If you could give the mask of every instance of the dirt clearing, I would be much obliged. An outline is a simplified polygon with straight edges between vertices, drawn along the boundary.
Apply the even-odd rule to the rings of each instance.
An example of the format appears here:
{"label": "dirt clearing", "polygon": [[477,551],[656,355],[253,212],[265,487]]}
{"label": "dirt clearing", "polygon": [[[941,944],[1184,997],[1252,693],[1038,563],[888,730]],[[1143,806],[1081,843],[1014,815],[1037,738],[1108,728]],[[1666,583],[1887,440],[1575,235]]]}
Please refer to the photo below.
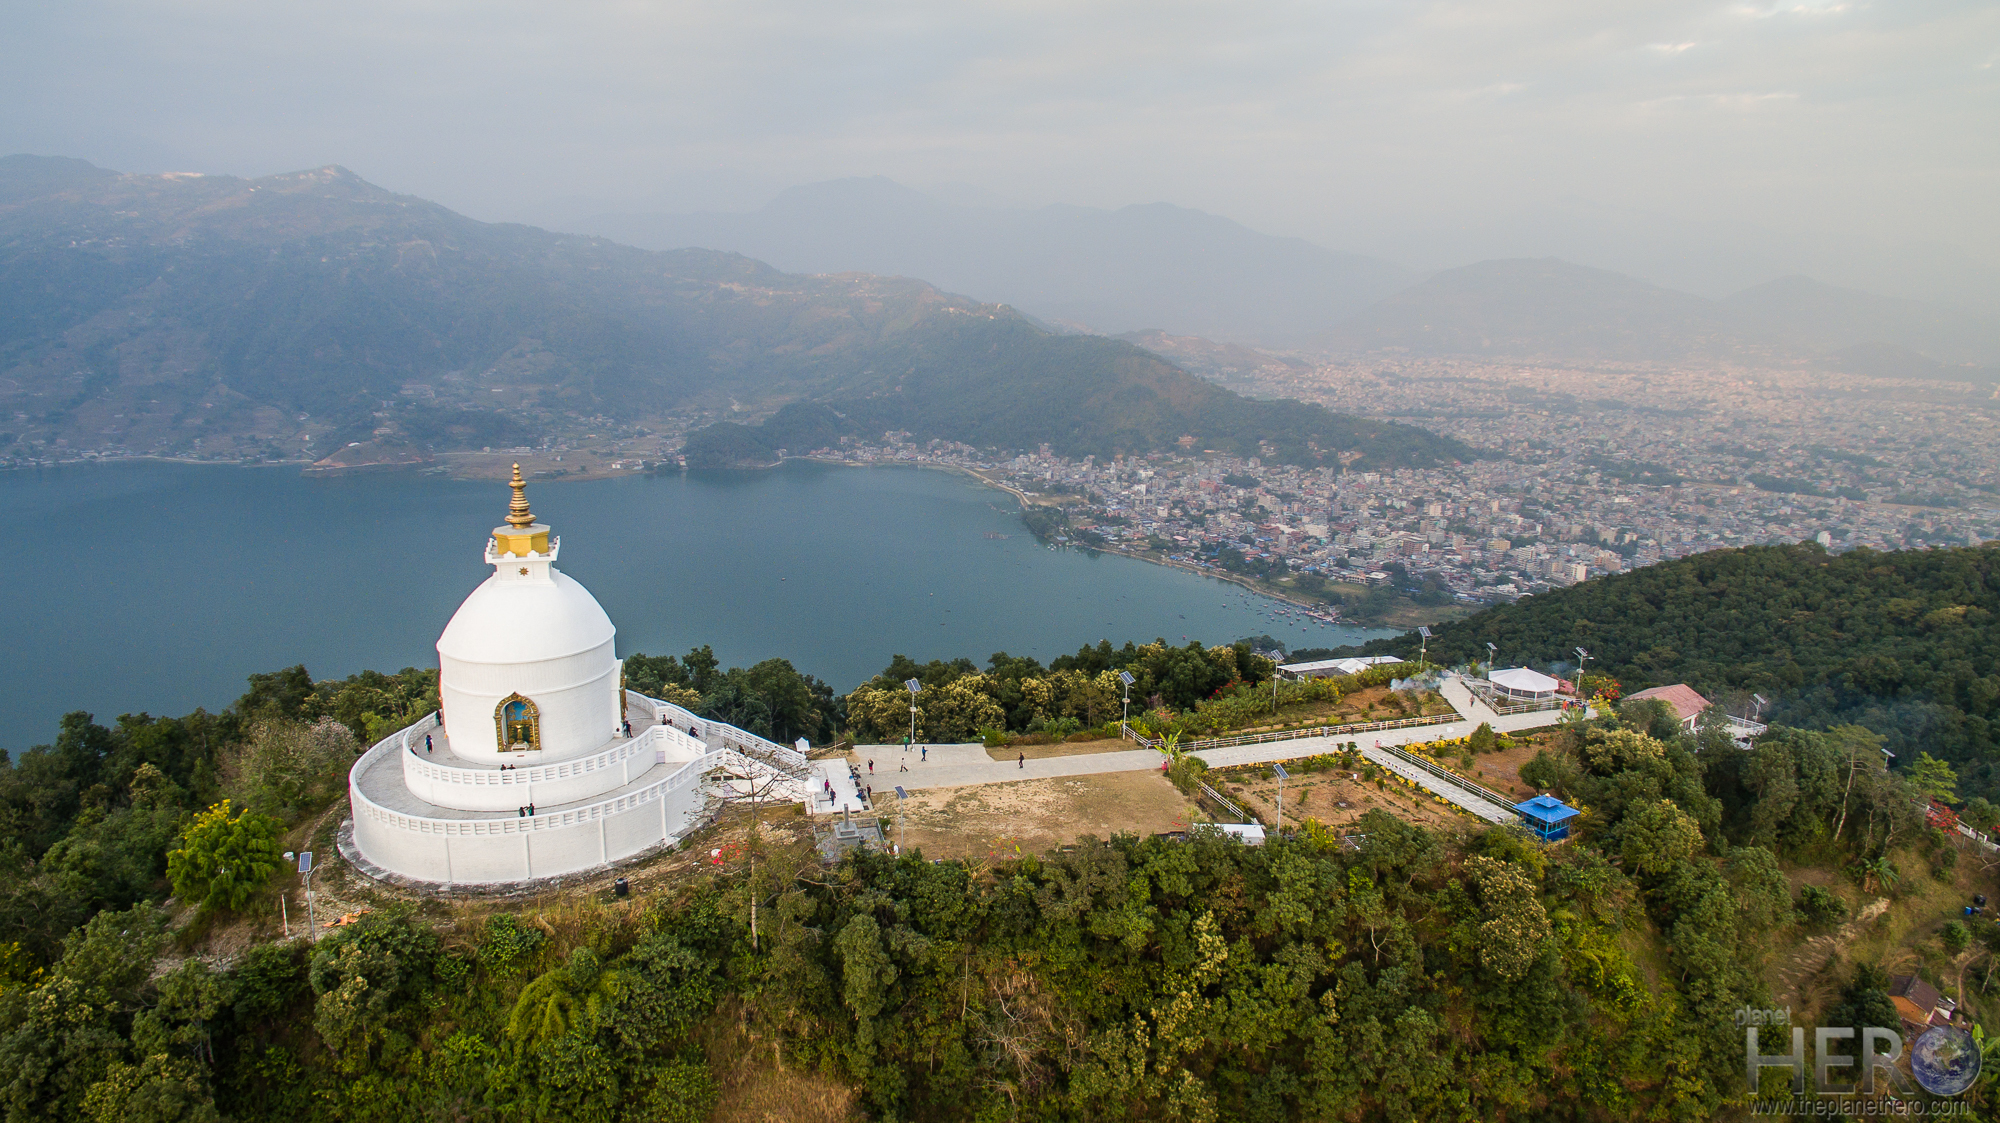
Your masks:
{"label": "dirt clearing", "polygon": [[[904,843],[929,858],[998,859],[1049,851],[1087,833],[1101,838],[1120,833],[1151,834],[1186,828],[1190,814],[1189,801],[1156,771],[1112,773],[913,791],[905,805]],[[891,839],[896,839],[896,799],[881,801],[881,820]]]}
{"label": "dirt clearing", "polygon": [[[1325,771],[1302,775],[1285,783],[1283,793],[1285,826],[1296,829],[1309,817],[1334,830],[1350,828],[1370,809],[1382,809],[1406,821],[1433,828],[1452,829],[1478,825],[1472,817],[1424,793],[1386,779],[1379,788],[1373,783],[1353,780],[1349,772]],[[1209,774],[1210,784],[1268,825],[1275,819],[1278,790],[1277,780],[1261,778],[1269,768],[1253,766]]]}

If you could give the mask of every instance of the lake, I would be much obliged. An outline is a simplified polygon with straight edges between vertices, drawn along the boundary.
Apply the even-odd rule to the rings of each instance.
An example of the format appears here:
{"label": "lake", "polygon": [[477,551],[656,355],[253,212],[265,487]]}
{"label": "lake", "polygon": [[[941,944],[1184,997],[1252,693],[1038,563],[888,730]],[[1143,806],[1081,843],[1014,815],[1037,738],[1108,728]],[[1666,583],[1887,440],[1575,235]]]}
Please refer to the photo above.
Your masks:
{"label": "lake", "polygon": [[[16,750],[52,740],[62,712],[87,709],[107,723],[123,712],[171,714],[224,707],[243,692],[246,675],[303,662],[317,679],[435,664],[434,641],[459,603],[491,570],[481,560],[487,534],[507,513],[505,481],[473,483],[413,474],[305,479],[296,470],[130,462],[0,473],[0,500],[15,530],[12,567],[2,594],[9,656],[0,691],[8,720],[0,747]],[[910,468],[850,468],[793,461],[776,470],[531,484],[532,508],[564,540],[559,567],[593,591],[618,628],[618,653],[679,654],[707,642],[727,667],[780,655],[844,692],[881,670],[893,655],[985,659],[997,650],[1047,659],[1101,639],[1223,642],[1266,633],[1294,647],[1356,643],[1387,631],[1292,624],[1269,615],[1276,603],[1211,578],[1120,557],[1047,550],[1023,530],[1012,497],[954,473]]]}

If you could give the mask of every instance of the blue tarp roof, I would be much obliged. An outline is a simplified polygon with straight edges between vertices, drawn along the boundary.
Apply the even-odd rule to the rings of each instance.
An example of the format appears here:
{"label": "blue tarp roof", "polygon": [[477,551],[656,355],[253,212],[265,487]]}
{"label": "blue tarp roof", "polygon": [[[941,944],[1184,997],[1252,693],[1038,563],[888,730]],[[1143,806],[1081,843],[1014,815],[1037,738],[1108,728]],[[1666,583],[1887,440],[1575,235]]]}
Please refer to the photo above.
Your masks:
{"label": "blue tarp roof", "polygon": [[1580,814],[1577,810],[1548,795],[1543,794],[1515,805],[1514,809],[1522,814],[1546,823],[1558,823]]}

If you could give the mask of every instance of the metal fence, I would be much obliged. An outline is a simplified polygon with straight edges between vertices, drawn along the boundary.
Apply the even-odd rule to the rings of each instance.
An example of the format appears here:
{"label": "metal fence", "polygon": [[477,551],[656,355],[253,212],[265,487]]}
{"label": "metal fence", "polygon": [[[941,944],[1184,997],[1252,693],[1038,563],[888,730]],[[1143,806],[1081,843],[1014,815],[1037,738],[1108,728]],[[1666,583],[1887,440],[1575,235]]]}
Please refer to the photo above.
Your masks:
{"label": "metal fence", "polygon": [[1235,816],[1239,822],[1248,823],[1253,821],[1249,815],[1233,802],[1225,797],[1204,781],[1196,781],[1202,792],[1222,809]]}
{"label": "metal fence", "polygon": [[[1185,753],[1211,749],[1315,737],[1337,737],[1349,734],[1452,723],[1462,720],[1457,713],[1336,726],[1322,726],[1179,742],[1178,748]],[[1164,739],[1147,737],[1126,726],[1123,734],[1144,747],[1159,750],[1164,748]]]}
{"label": "metal fence", "polygon": [[1479,796],[1495,804],[1501,811],[1512,811],[1515,800],[1468,778],[1456,774],[1420,757],[1393,746],[1379,746],[1379,750],[1416,767],[1433,776]]}

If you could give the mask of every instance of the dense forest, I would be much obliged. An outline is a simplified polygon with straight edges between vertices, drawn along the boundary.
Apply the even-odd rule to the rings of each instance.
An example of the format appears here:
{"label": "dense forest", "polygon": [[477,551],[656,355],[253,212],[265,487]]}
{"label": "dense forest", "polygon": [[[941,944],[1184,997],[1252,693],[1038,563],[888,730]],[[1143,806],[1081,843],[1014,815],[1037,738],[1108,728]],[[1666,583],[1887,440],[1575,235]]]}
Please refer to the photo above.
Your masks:
{"label": "dense forest", "polygon": [[[1614,677],[1626,692],[1682,681],[1740,713],[1756,692],[1770,701],[1764,719],[1810,729],[1855,724],[1878,733],[1901,765],[1926,751],[1957,766],[1968,789],[1991,798],[2000,790],[2000,626],[2000,546],[1885,553],[1863,549],[1833,556],[1812,544],[1712,551],[1533,596],[1435,629],[1428,650],[1433,661],[1460,664],[1487,660],[1486,643],[1496,644],[1501,665],[1574,666],[1579,645],[1592,655],[1591,671]],[[1416,635],[1370,642],[1360,651],[1416,656]]]}
{"label": "dense forest", "polygon": [[[981,866],[860,852],[829,868],[781,834],[753,834],[732,861],[649,902],[578,900],[540,907],[389,905],[319,940],[259,942],[220,962],[175,955],[188,917],[146,902],[99,912],[38,963],[16,952],[0,992],[0,1062],[8,1120],[703,1120],[718,1096],[719,1066],[755,1065],[849,1090],[838,1113],[798,1101],[786,1117],[938,1120],[1713,1119],[1743,1104],[1740,1007],[1769,1004],[1762,973],[1770,958],[1846,917],[1856,885],[1793,887],[1793,862],[1854,863],[1894,894],[1890,857],[1953,876],[1941,838],[1926,838],[1904,782],[1884,769],[1866,732],[1789,732],[1746,755],[1687,735],[1656,705],[1636,703],[1622,715],[1570,725],[1526,770],[1592,809],[1580,843],[1547,848],[1506,827],[1437,833],[1374,810],[1345,841],[1312,825],[1256,849],[1217,838],[1080,840],[1072,849]],[[1829,1015],[1880,1018],[1886,980],[1859,963]],[[1822,783],[1853,769],[1855,784]]]}

